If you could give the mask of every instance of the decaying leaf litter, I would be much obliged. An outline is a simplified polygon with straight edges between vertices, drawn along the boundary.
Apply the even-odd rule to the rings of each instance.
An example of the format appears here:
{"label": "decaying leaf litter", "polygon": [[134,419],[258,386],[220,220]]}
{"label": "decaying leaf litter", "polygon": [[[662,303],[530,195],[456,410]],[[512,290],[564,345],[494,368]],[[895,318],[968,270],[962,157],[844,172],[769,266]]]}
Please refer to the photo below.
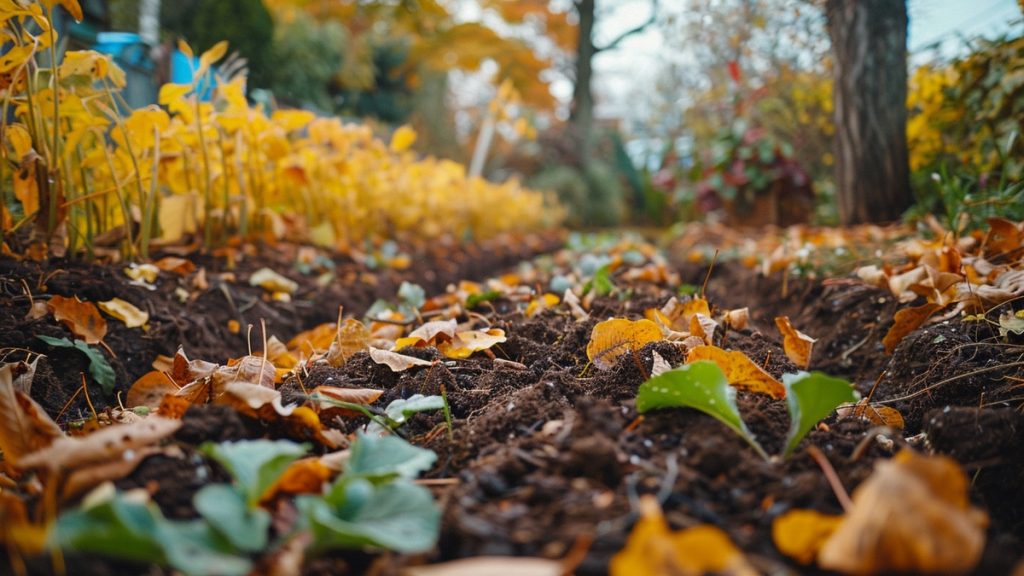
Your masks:
{"label": "decaying leaf litter", "polygon": [[[142,367],[126,363],[131,337],[123,309],[98,306],[119,298],[150,314],[149,331],[172,319],[146,303],[185,285],[203,296],[237,292],[248,293],[271,318],[286,318],[330,289],[312,287],[290,302],[278,302],[236,272],[217,271],[212,260],[185,273],[161,271],[143,297],[121,269],[97,267],[111,282],[75,294],[58,279],[76,272],[55,270],[45,291],[28,263],[5,263],[27,281],[5,280],[5,312],[19,332],[49,337],[5,349],[4,499],[6,552],[12,570],[59,571],[55,553],[92,573],[117,572],[119,566],[163,565],[188,573],[203,573],[181,552],[197,545],[222,574],[295,569],[304,572],[386,570],[465,557],[516,555],[550,559],[581,573],[623,573],[633,553],[649,559],[653,573],[801,571],[816,566],[852,573],[948,570],[953,555],[957,572],[1008,572],[1019,559],[1021,497],[1011,489],[1022,478],[1018,382],[1021,350],[1015,322],[1015,262],[983,232],[956,243],[911,238],[888,247],[882,264],[841,278],[808,279],[794,261],[837,252],[829,243],[816,244],[813,231],[793,231],[753,270],[738,260],[694,263],[693,250],[659,251],[641,240],[579,242],[479,283],[453,275],[448,290],[423,292],[390,281],[370,317],[343,316],[340,329],[326,309],[316,312],[324,322],[270,323],[248,334],[251,343],[201,355],[187,337],[155,343]],[[742,435],[695,409],[643,407],[643,388],[680,370],[712,369],[732,402]],[[787,389],[805,368],[851,381],[848,391],[795,437]],[[140,539],[148,553],[127,559],[86,535],[115,512],[148,518],[144,526],[118,525],[115,535]],[[93,359],[73,344],[88,337],[107,344],[83,347],[116,365],[113,396],[90,370]],[[374,458],[373,438],[392,431],[399,460],[353,467],[352,457]],[[279,265],[288,252],[242,259],[242,270],[270,269],[303,285],[307,278]],[[939,305],[920,326],[905,328],[898,312]],[[230,463],[232,449],[259,456],[246,473]],[[231,334],[237,316],[209,311],[206,319]],[[346,493],[371,507],[345,510]],[[898,523],[871,513],[891,506]],[[388,524],[388,517],[413,523],[413,529]],[[59,407],[50,388],[65,388]],[[915,482],[941,491],[930,498]]]}

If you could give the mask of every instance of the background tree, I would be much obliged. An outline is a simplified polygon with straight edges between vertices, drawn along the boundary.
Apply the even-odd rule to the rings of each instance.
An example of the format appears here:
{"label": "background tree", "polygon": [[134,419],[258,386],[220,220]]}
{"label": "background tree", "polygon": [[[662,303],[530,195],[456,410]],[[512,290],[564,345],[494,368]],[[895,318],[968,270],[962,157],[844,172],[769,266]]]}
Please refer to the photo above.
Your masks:
{"label": "background tree", "polygon": [[906,47],[908,16],[905,0],[828,0],[825,7],[834,58],[835,163],[838,209],[843,224],[897,220],[913,202],[910,186],[906,133],[907,111],[907,82]]}

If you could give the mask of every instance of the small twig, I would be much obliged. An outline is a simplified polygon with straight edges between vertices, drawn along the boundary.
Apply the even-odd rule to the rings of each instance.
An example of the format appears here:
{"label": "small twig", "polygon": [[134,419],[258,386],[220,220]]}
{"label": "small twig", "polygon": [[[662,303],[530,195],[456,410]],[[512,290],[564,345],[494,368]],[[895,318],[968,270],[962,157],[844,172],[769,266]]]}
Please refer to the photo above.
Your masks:
{"label": "small twig", "polygon": [[812,445],[807,448],[807,453],[812,457],[822,470],[836,497],[845,512],[849,512],[852,508],[853,504],[849,494],[843,486],[835,470],[824,454],[816,446]]}
{"label": "small twig", "polygon": [[912,399],[925,394],[935,389],[958,380],[985,373],[1019,367],[1024,367],[1024,361],[1019,362],[1014,362],[982,368],[948,378],[935,383],[910,394],[899,397],[876,402],[876,404],[884,405]]}
{"label": "small twig", "polygon": [[84,373],[80,373],[81,378],[82,382],[82,389],[84,392],[87,404],[92,412],[93,418],[94,420],[98,420],[98,416],[96,411],[93,405],[88,391],[87,386],[86,378]]}
{"label": "small twig", "polygon": [[417,485],[432,487],[440,487],[457,485],[461,483],[460,479],[453,477],[449,478],[432,478],[418,479],[414,481]]}

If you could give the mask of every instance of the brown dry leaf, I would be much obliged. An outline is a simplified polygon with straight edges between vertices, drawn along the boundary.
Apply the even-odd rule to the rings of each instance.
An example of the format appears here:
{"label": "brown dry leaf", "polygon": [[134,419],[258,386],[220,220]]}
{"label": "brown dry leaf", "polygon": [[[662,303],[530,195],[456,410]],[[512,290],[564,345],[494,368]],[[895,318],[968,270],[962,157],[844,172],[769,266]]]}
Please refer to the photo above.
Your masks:
{"label": "brown dry leaf", "polygon": [[325,357],[326,361],[331,365],[336,367],[344,365],[348,359],[357,353],[367,349],[371,338],[371,334],[364,324],[358,320],[350,318],[344,321],[337,330],[335,339],[331,344]]}
{"label": "brown dry leaf", "polygon": [[89,344],[96,344],[101,342],[107,331],[107,323],[100,315],[95,305],[90,302],[83,302],[76,297],[68,298],[58,295],[53,295],[47,305],[57,320],[64,324],[74,335]]}
{"label": "brown dry leaf", "polygon": [[686,362],[690,363],[700,360],[710,360],[717,364],[722,370],[732,386],[746,391],[766,394],[776,399],[786,397],[785,387],[778,381],[760,367],[741,351],[726,351],[716,346],[704,345],[692,348],[688,353]]}
{"label": "brown dry leaf", "polygon": [[401,372],[415,366],[432,366],[434,362],[394,352],[371,347],[370,352],[371,359],[378,364],[386,364],[393,372]]}
{"label": "brown dry leaf", "polygon": [[443,341],[448,341],[454,338],[458,328],[457,322],[454,319],[450,320],[440,320],[427,322],[409,334],[407,337],[398,339],[395,344],[395,350],[400,350],[408,346],[424,347],[427,346],[434,346]]}
{"label": "brown dry leaf", "polygon": [[287,346],[288,350],[295,351],[302,353],[309,353],[327,350],[336,336],[337,329],[335,323],[325,323],[317,326],[316,327],[298,334],[288,341]]}
{"label": "brown dry leaf", "polygon": [[814,562],[821,548],[842,521],[842,516],[826,515],[813,510],[793,509],[776,518],[772,525],[772,537],[773,541],[780,552],[802,564],[809,565]]}
{"label": "brown dry leaf", "polygon": [[437,347],[440,352],[447,357],[455,359],[466,359],[475,352],[488,349],[507,340],[503,330],[497,328],[485,330],[469,330],[457,333],[452,340],[439,343]]}
{"label": "brown dry leaf", "polygon": [[625,547],[612,558],[609,567],[609,576],[632,576],[642,574],[646,576],[700,576],[711,573],[739,576],[752,576],[758,574],[722,529],[709,525],[701,525],[676,532],[671,531],[654,496],[644,495],[640,502],[640,518],[630,534]]}
{"label": "brown dry leaf", "polygon": [[968,497],[968,478],[953,459],[942,456],[921,456],[905,449],[891,460],[879,462],[871,476],[854,491],[852,509],[846,513],[841,523],[819,552],[819,565],[823,568],[851,574],[904,573],[927,574],[959,574],[971,571],[980,559],[985,543],[985,530],[989,520],[984,512],[971,506]]}
{"label": "brown dry leaf", "polygon": [[797,366],[805,369],[809,366],[812,354],[814,344],[817,340],[795,329],[787,316],[780,316],[775,318],[775,323],[783,337],[783,348],[788,358]]}
{"label": "brown dry leaf", "polygon": [[108,301],[100,302],[99,307],[103,312],[120,320],[129,328],[134,328],[143,326],[149,321],[149,314],[141,310],[125,300],[117,298]]}
{"label": "brown dry leaf", "polygon": [[31,397],[15,389],[12,364],[4,364],[0,369],[0,447],[6,460],[15,465],[21,465],[22,458],[50,445],[58,438],[63,438],[64,434],[59,427]]}
{"label": "brown dry leaf", "polygon": [[714,337],[714,333],[718,326],[717,322],[702,313],[696,313],[690,317],[690,335],[702,338],[706,344],[711,344]]}
{"label": "brown dry leaf", "polygon": [[274,366],[269,360],[259,356],[247,355],[232,363],[227,366],[218,367],[211,376],[214,397],[223,393],[229,383],[249,383],[273,389],[277,375]]}
{"label": "brown dry leaf", "polygon": [[48,526],[44,523],[32,523],[25,502],[18,497],[12,490],[0,490],[0,516],[4,521],[0,523],[0,542],[6,543],[9,553],[18,553],[28,555],[37,555],[42,553],[46,547],[48,534],[53,526]]}
{"label": "brown dry leaf", "polygon": [[900,430],[904,429],[905,425],[904,420],[900,412],[893,408],[883,405],[870,403],[868,399],[866,398],[855,404],[845,404],[840,406],[836,409],[837,415],[840,419],[849,418],[857,418],[866,420],[876,425],[889,427]]}
{"label": "brown dry leaf", "polygon": [[181,419],[186,411],[191,407],[193,403],[189,401],[189,399],[177,396],[165,396],[158,407],[157,412],[162,417],[174,419]]}
{"label": "brown dry leaf", "polygon": [[25,456],[19,464],[24,468],[48,468],[52,470],[67,470],[80,468],[88,465],[105,462],[124,457],[126,451],[136,451],[156,443],[173,434],[182,425],[181,421],[155,416],[149,416],[143,420],[131,424],[108,426],[84,437],[61,437],[48,447]]}
{"label": "brown dry leaf", "polygon": [[181,276],[185,276],[195,270],[195,266],[193,262],[184,258],[172,256],[168,256],[154,262],[154,265],[161,270],[177,274]]}
{"label": "brown dry leaf", "polygon": [[285,344],[280,341],[276,336],[272,336],[267,340],[266,349],[266,357],[276,368],[285,372],[293,368],[298,365],[298,359],[293,355],[289,351]]}
{"label": "brown dry leaf", "polygon": [[1020,249],[1024,242],[1024,232],[1019,224],[1013,222],[1002,218],[989,218],[988,222],[990,229],[985,239],[985,254],[995,257]]}
{"label": "brown dry leaf", "polygon": [[883,339],[886,354],[892,354],[896,347],[903,338],[923,324],[926,320],[944,306],[930,302],[919,306],[902,309],[896,312],[894,316],[894,323]]}
{"label": "brown dry leaf", "polygon": [[589,313],[582,308],[579,299],[571,289],[566,289],[566,290],[562,298],[562,303],[569,307],[570,312],[575,320],[582,321],[589,319]]}
{"label": "brown dry leaf", "polygon": [[724,313],[722,320],[726,327],[733,330],[743,330],[749,325],[749,307],[744,307],[738,309],[730,310]]}
{"label": "brown dry leaf", "polygon": [[560,576],[565,573],[565,567],[561,561],[539,558],[491,556],[482,556],[445,562],[436,564],[406,568],[401,574],[405,576],[506,576],[510,575],[523,576]]}
{"label": "brown dry leaf", "polygon": [[182,386],[213,374],[213,372],[219,368],[217,364],[201,360],[189,360],[185,354],[183,348],[179,347],[172,362],[170,370],[170,375],[175,382]]}
{"label": "brown dry leaf", "polygon": [[650,375],[652,378],[660,375],[672,369],[672,368],[668,361],[660,354],[656,351],[652,351],[652,366],[650,371]]}
{"label": "brown dry leaf", "polygon": [[655,323],[650,320],[644,319],[633,321],[622,318],[617,318],[598,323],[594,327],[587,348],[587,355],[597,369],[606,370],[611,368],[618,357],[630,351],[634,352],[639,351],[647,343],[660,341],[663,337],[661,328]]}
{"label": "brown dry leaf", "polygon": [[[280,416],[286,416],[291,414],[293,410],[283,406],[280,392],[271,388],[243,382],[234,382],[226,385],[223,392],[212,401],[217,404],[230,406],[240,413],[253,417],[259,417],[265,407],[270,406],[272,412]],[[270,419],[276,419],[275,415],[270,413]]]}
{"label": "brown dry leaf", "polygon": [[320,414],[321,420],[337,417],[355,417],[362,416],[362,413],[336,405],[331,400],[360,405],[369,405],[376,401],[383,394],[383,390],[370,389],[345,388],[330,386],[318,386],[312,390],[311,396],[323,396],[326,400],[313,399],[313,409]]}
{"label": "brown dry leaf", "polygon": [[155,370],[147,373],[137,380],[128,391],[126,396],[125,407],[130,408],[141,406],[147,406],[151,408],[158,408],[164,397],[169,394],[176,394],[180,388],[167,374]]}
{"label": "brown dry leaf", "polygon": [[131,474],[142,460],[150,456],[165,452],[160,448],[151,446],[138,450],[126,450],[121,456],[110,461],[101,463],[76,470],[70,474],[62,488],[62,499],[66,501],[86,493],[104,482],[117,480]]}
{"label": "brown dry leaf", "polygon": [[35,375],[37,363],[42,356],[37,356],[30,362],[21,361],[10,364],[11,368],[11,374],[13,377],[13,386],[14,390],[24,393],[26,395],[31,395],[31,390]]}

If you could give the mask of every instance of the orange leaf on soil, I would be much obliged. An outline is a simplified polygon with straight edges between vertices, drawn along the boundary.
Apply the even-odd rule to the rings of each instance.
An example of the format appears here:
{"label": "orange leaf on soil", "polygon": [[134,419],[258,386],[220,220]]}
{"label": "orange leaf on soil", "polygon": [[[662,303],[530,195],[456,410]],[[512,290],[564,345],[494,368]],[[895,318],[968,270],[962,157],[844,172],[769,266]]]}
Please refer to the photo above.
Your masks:
{"label": "orange leaf on soil", "polygon": [[647,343],[660,341],[663,337],[662,329],[656,324],[650,320],[644,319],[633,321],[622,318],[616,318],[601,322],[594,326],[587,348],[587,355],[597,369],[606,370],[611,368],[617,358],[626,353],[638,351]]}
{"label": "orange leaf on soil", "polygon": [[128,391],[126,396],[125,407],[132,408],[139,406],[147,406],[153,408],[158,408],[166,395],[175,393],[181,388],[167,374],[154,370],[145,374],[134,383]]}
{"label": "orange leaf on soil", "polygon": [[777,399],[786,397],[785,387],[742,352],[738,351],[727,351],[715,346],[705,345],[695,347],[689,351],[686,362],[691,363],[700,360],[710,360],[719,366],[725,374],[730,384],[739,389],[751,392],[763,393]]}
{"label": "orange leaf on soil", "polygon": [[904,450],[891,460],[878,462],[872,475],[857,488],[853,495],[853,505],[835,531],[821,549],[818,558],[820,567],[849,574],[906,573],[932,573],[955,574],[970,572],[981,558],[988,519],[984,512],[971,506],[968,496],[969,480],[955,460],[942,456],[920,456],[909,450]]}
{"label": "orange leaf on soil", "polygon": [[155,262],[154,265],[161,270],[174,273],[179,275],[184,276],[194,271],[195,267],[193,262],[183,258],[171,256],[167,256]]}
{"label": "orange leaf on soil", "polygon": [[775,318],[775,323],[783,337],[783,348],[788,358],[797,366],[805,369],[809,366],[813,348],[816,339],[809,336],[795,329],[787,316],[780,316]]}
{"label": "orange leaf on soil", "polygon": [[397,340],[395,344],[395,350],[400,350],[408,346],[434,346],[443,341],[447,341],[453,339],[458,328],[458,323],[454,320],[439,320],[427,322],[409,334],[409,336]]}
{"label": "orange leaf on soil", "polygon": [[65,436],[60,428],[34,400],[22,392],[15,389],[12,371],[14,364],[6,364],[0,367],[0,449],[4,453],[4,458],[16,465],[22,457],[50,445],[55,439]]}
{"label": "orange leaf on soil", "polygon": [[280,494],[318,494],[322,492],[324,485],[335,475],[334,471],[321,462],[320,458],[304,458],[291,463],[261,498],[263,502],[271,500]]}
{"label": "orange leaf on soil", "polygon": [[83,302],[76,297],[68,298],[55,294],[48,302],[48,307],[56,319],[62,323],[77,337],[89,344],[98,344],[107,333],[107,324],[94,304],[90,302]]}
{"label": "orange leaf on soil", "polygon": [[457,359],[466,359],[475,352],[488,349],[498,344],[506,341],[505,331],[498,329],[490,329],[485,331],[481,330],[470,330],[457,333],[451,341],[439,343],[438,348],[441,353],[450,358]]}
{"label": "orange leaf on soil", "polygon": [[335,323],[326,323],[316,326],[316,327],[298,334],[288,341],[287,346],[288,350],[300,352],[308,355],[313,352],[320,352],[328,349],[335,337],[337,332]]}
{"label": "orange leaf on soil", "polygon": [[311,395],[317,395],[326,398],[326,400],[314,400],[313,408],[321,415],[321,420],[335,416],[348,417],[356,417],[364,415],[357,411],[338,406],[330,401],[332,400],[351,404],[366,405],[372,404],[383,394],[383,390],[358,388],[345,388],[330,386],[318,386],[312,390]]}
{"label": "orange leaf on soil", "polygon": [[840,419],[845,418],[859,418],[880,426],[886,426],[900,430],[904,429],[905,425],[904,420],[900,412],[893,408],[883,405],[870,403],[866,398],[855,404],[850,404],[842,405],[836,409],[837,415]]}
{"label": "orange leaf on soil", "polygon": [[899,343],[904,337],[922,325],[926,320],[943,307],[939,304],[929,302],[920,306],[902,309],[896,312],[894,316],[894,323],[883,339],[886,354],[892,354]]}
{"label": "orange leaf on soil", "polygon": [[826,515],[813,510],[793,509],[777,517],[772,523],[772,537],[773,541],[780,552],[802,564],[809,565],[815,560],[822,546],[835,530],[842,520],[842,516]]}
{"label": "orange leaf on soil", "polygon": [[372,360],[378,364],[385,364],[394,372],[401,372],[415,366],[432,366],[434,362],[386,350],[370,347],[370,355]]}
{"label": "orange leaf on soil", "polygon": [[730,574],[736,576],[751,576],[757,573],[723,530],[710,525],[700,525],[677,532],[671,532],[655,497],[646,494],[640,501],[640,517],[629,536],[625,547],[612,558],[609,567],[609,576],[631,576],[639,574],[655,576],[688,575],[698,575],[711,573]]}
{"label": "orange leaf on soil", "polygon": [[329,364],[336,367],[344,365],[350,357],[368,348],[371,337],[370,333],[363,323],[358,320],[350,318],[343,322],[336,332],[336,336],[329,348],[325,359]]}

